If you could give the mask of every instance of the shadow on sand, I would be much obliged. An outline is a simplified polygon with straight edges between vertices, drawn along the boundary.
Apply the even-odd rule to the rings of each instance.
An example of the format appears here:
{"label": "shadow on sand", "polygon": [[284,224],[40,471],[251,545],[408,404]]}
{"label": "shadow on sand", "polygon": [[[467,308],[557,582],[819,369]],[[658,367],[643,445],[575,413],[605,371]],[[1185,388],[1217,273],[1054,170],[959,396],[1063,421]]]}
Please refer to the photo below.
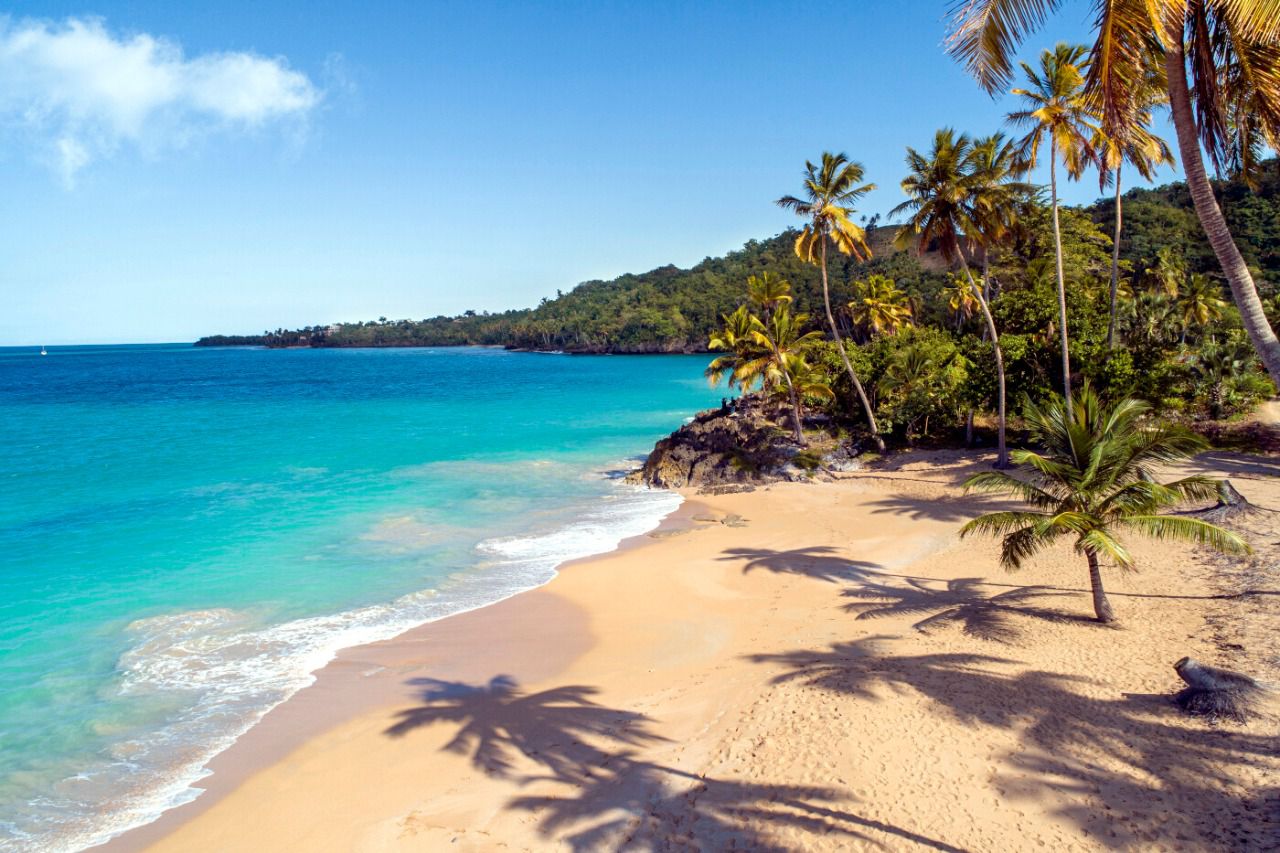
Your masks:
{"label": "shadow on sand", "polygon": [[1018,639],[1017,616],[1052,622],[1098,623],[1083,616],[1043,606],[1039,600],[1054,597],[1078,598],[1078,594],[1042,586],[1023,586],[992,594],[983,591],[990,585],[980,578],[961,578],[943,581],[917,577],[906,577],[894,582],[876,582],[865,580],[843,591],[842,596],[854,600],[844,606],[860,620],[901,616],[924,616],[911,627],[926,633],[935,628],[950,624],[959,625],[964,634],[980,639],[1011,644]]}
{"label": "shadow on sand", "polygon": [[725,550],[719,561],[744,561],[743,575],[758,569],[775,573],[805,576],[829,582],[854,581],[882,568],[879,564],[853,560],[840,556],[837,549],[829,546],[817,546],[783,551],[766,549],[734,548]]}
{"label": "shadow on sand", "polygon": [[1167,696],[1086,696],[1099,687],[1086,679],[1038,671],[1009,674],[1009,659],[969,653],[893,655],[885,637],[870,637],[821,649],[751,657],[755,662],[785,667],[773,683],[797,682],[863,701],[882,702],[888,692],[916,691],[980,736],[986,727],[1015,733],[1019,746],[996,758],[998,772],[992,783],[1005,799],[1058,803],[1056,815],[1073,823],[1097,844],[1113,849],[1146,849],[1159,843],[1185,849],[1271,850],[1280,836],[1280,785],[1248,795],[1241,787],[1241,770],[1273,759],[1277,748],[1272,739],[1231,728],[1188,730]]}
{"label": "shadow on sand", "polygon": [[[459,727],[443,749],[468,758],[482,772],[523,785],[546,781],[570,787],[569,793],[514,797],[507,807],[535,815],[539,834],[568,843],[573,850],[740,849],[781,852],[795,847],[778,843],[777,836],[790,830],[875,842],[871,829],[934,850],[963,853],[960,848],[896,826],[860,816],[841,807],[852,797],[834,788],[726,780],[700,775],[637,757],[636,747],[667,742],[646,715],[602,706],[592,700],[596,689],[575,684],[527,694],[509,676],[497,676],[483,686],[419,678],[409,683],[422,688],[419,706],[397,713],[398,720],[384,732],[399,739],[426,725],[449,724]],[[518,755],[546,770],[542,775],[514,776]]]}

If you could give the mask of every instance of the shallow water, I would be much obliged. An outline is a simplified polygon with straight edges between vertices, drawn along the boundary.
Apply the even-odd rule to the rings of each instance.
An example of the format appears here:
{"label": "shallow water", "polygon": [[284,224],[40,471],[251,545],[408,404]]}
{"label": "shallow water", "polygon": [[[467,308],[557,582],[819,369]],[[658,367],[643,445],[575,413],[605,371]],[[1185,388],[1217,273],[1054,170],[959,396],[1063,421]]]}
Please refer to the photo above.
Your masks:
{"label": "shallow water", "polygon": [[581,357],[512,353],[492,349],[316,350],[196,349],[185,345],[32,349],[0,349],[0,751],[0,848],[77,849],[152,818],[163,808],[192,798],[202,764],[310,678],[341,647],[388,637],[418,623],[492,602],[547,581],[564,560],[612,549],[621,538],[647,531],[679,502],[676,496],[621,485],[615,473],[694,411],[720,399],[701,377],[705,357]]}

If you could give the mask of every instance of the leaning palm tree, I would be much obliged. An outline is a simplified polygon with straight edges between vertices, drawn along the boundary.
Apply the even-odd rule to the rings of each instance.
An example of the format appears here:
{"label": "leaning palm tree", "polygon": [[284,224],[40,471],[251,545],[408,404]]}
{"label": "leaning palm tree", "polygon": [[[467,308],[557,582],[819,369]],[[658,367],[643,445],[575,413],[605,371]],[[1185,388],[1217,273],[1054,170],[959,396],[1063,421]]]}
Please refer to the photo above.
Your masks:
{"label": "leaning palm tree", "polygon": [[1022,66],[1030,88],[1015,88],[1011,92],[1025,100],[1027,108],[1008,114],[1010,124],[1029,129],[1020,143],[1020,158],[1029,170],[1035,167],[1042,144],[1048,141],[1052,216],[1054,236],[1064,397],[1067,407],[1072,405],[1065,282],[1062,254],[1057,176],[1057,162],[1061,157],[1069,178],[1079,178],[1087,166],[1100,163],[1093,139],[1100,132],[1096,111],[1084,92],[1084,78],[1080,68],[1086,52],[1084,47],[1059,43],[1054,49],[1042,51],[1039,72],[1024,61]]}
{"label": "leaning palm tree", "polygon": [[[1206,172],[1204,151],[1216,168],[1237,168],[1249,180],[1265,145],[1280,146],[1280,0],[1147,0],[1140,2],[1094,0],[1096,39],[1091,52],[1087,88],[1102,108],[1104,132],[1131,125],[1140,106],[1133,96],[1151,64],[1163,64],[1170,106],[1187,185],[1199,219],[1218,260],[1251,341],[1273,381],[1280,385],[1280,341],[1268,322],[1253,277],[1230,232]],[[990,94],[1002,90],[1012,79],[1012,60],[1021,42],[1063,4],[1061,0],[958,0],[948,47]]]}
{"label": "leaning palm tree", "polygon": [[874,273],[866,279],[854,282],[855,299],[848,304],[854,322],[866,330],[870,335],[885,334],[895,334],[898,330],[911,324],[913,315],[910,297],[896,286],[896,280]]}
{"label": "leaning palm tree", "polygon": [[820,266],[826,316],[835,346],[866,415],[872,436],[879,450],[884,451],[884,443],[879,433],[871,404],[845,350],[831,306],[827,265],[828,242],[833,243],[840,253],[862,260],[870,257],[871,252],[866,242],[865,232],[852,218],[854,211],[851,204],[876,188],[874,183],[863,183],[864,169],[860,163],[850,161],[846,155],[823,152],[820,165],[806,161],[804,198],[784,195],[776,203],[808,220],[794,244],[795,252],[803,261]]}
{"label": "leaning palm tree", "polygon": [[991,196],[982,197],[983,188],[990,194],[990,178],[974,166],[972,141],[965,133],[957,137],[952,129],[944,128],[936,132],[932,150],[926,155],[908,147],[906,160],[910,173],[900,185],[909,199],[893,209],[891,216],[908,211],[912,216],[897,232],[894,243],[903,248],[914,243],[919,253],[935,243],[943,257],[951,263],[959,261],[968,280],[972,295],[981,309],[993,347],[996,366],[998,401],[998,467],[1007,466],[1005,370],[1000,340],[989,305],[971,270],[962,246],[964,238],[980,243],[984,240],[981,223],[991,224],[999,219],[989,211],[998,204]]}
{"label": "leaning palm tree", "polygon": [[1056,399],[1043,409],[1027,401],[1025,416],[1030,439],[1043,450],[1015,450],[1013,460],[1032,469],[1029,481],[998,471],[982,472],[966,480],[965,489],[1010,495],[1029,505],[1030,509],[987,513],[963,526],[961,536],[982,532],[1002,537],[1001,563],[1008,569],[1018,569],[1024,561],[1060,539],[1073,538],[1075,551],[1087,560],[1095,616],[1103,624],[1116,620],[1106,595],[1100,571],[1103,558],[1122,568],[1133,569],[1135,560],[1120,536],[1125,530],[1160,539],[1175,539],[1209,546],[1227,554],[1248,554],[1251,548],[1235,534],[1200,519],[1159,514],[1163,510],[1190,499],[1213,499],[1217,494],[1218,482],[1197,474],[1161,484],[1156,479],[1156,466],[1185,459],[1206,446],[1201,438],[1176,425],[1147,425],[1143,419],[1152,409],[1147,403],[1128,399],[1107,407],[1087,385],[1078,394],[1071,409]]}
{"label": "leaning palm tree", "polygon": [[1119,262],[1122,228],[1122,168],[1127,162],[1148,182],[1154,181],[1157,167],[1174,163],[1172,152],[1164,140],[1150,131],[1153,108],[1167,101],[1162,71],[1153,68],[1143,80],[1140,92],[1134,92],[1136,109],[1132,121],[1098,133],[1094,140],[1095,147],[1099,154],[1102,167],[1099,172],[1101,186],[1105,186],[1109,180],[1114,180],[1114,226],[1110,283],[1109,319],[1106,339],[1109,349],[1115,346],[1119,290]]}
{"label": "leaning palm tree", "polygon": [[811,394],[817,393],[816,384],[809,365],[804,358],[804,352],[823,337],[819,331],[802,332],[810,316],[804,313],[792,315],[788,306],[783,304],[774,311],[767,323],[753,317],[751,336],[756,348],[754,360],[747,370],[764,377],[768,387],[785,387],[792,410],[795,440],[798,445],[805,446],[803,432],[802,389],[797,387],[803,377],[806,391]]}

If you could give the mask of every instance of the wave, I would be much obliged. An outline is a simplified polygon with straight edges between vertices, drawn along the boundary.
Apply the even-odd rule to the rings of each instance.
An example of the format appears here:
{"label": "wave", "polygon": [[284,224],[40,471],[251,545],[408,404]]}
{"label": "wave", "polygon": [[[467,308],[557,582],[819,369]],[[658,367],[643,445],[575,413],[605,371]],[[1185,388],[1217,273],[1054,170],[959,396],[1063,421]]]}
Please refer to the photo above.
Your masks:
{"label": "wave", "polygon": [[34,803],[23,828],[0,824],[0,838],[10,850],[73,851],[100,844],[132,828],[151,822],[166,810],[190,802],[203,792],[196,784],[210,773],[206,766],[272,709],[315,681],[314,673],[332,660],[341,649],[389,639],[415,626],[492,604],[548,582],[563,562],[613,551],[625,539],[650,531],[681,503],[680,495],[618,484],[605,497],[578,514],[575,521],[545,532],[486,539],[476,546],[477,563],[453,576],[438,588],[417,591],[390,602],[263,627],[255,626],[251,613],[222,608],[162,615],[138,620],[126,627],[132,643],[118,661],[121,693],[140,702],[174,707],[163,726],[115,742],[108,759],[58,784],[50,796]]}

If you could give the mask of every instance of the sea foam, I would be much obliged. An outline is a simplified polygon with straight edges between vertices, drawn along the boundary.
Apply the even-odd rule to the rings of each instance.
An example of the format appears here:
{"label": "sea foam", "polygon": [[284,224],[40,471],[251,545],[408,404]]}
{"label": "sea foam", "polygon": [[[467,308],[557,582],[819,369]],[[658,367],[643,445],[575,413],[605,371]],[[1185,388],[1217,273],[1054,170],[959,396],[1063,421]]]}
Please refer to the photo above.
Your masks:
{"label": "sea foam", "polygon": [[210,773],[205,765],[258,722],[266,713],[315,680],[314,674],[344,648],[389,639],[417,625],[485,606],[548,582],[561,563],[614,550],[623,540],[650,531],[682,502],[678,495],[618,483],[603,498],[579,512],[575,521],[545,531],[487,539],[476,545],[477,563],[456,573],[438,588],[418,591],[386,603],[257,627],[251,614],[223,608],[162,615],[136,620],[126,628],[132,644],[118,661],[120,692],[146,701],[169,703],[174,709],[163,726],[115,742],[107,759],[58,784],[50,796],[35,804],[26,828],[4,827],[5,847],[19,851],[71,851],[97,845],[127,830],[152,821],[164,811],[192,801],[203,792],[196,784]]}

